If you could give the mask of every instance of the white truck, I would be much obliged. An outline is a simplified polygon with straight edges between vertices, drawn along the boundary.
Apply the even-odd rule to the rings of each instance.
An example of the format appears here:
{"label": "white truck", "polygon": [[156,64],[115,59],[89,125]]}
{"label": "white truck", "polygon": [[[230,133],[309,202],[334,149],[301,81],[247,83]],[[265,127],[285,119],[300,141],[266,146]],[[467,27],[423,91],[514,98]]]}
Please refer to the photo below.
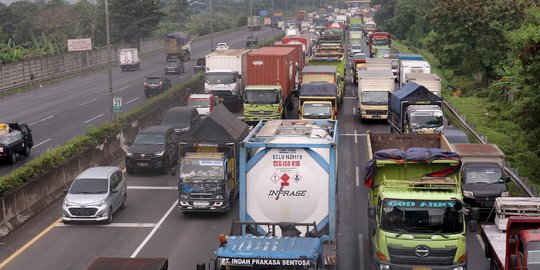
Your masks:
{"label": "white truck", "polygon": [[227,50],[219,50],[206,55],[206,67],[204,88],[206,94],[212,94],[218,97],[220,103],[224,103],[231,110],[235,111],[239,109],[243,101],[243,94],[245,83],[245,76],[247,65],[247,56],[250,50],[244,49],[229,49]]}
{"label": "white truck", "polygon": [[437,74],[431,73],[409,73],[405,74],[405,83],[412,82],[423,86],[438,96],[441,96],[441,79]]}
{"label": "white truck", "polygon": [[358,115],[360,120],[369,119],[387,119],[388,103],[388,93],[395,90],[394,76],[391,70],[358,70]]}
{"label": "white truck", "polygon": [[140,66],[140,60],[137,48],[128,48],[126,49],[121,49],[119,55],[119,60],[120,66],[122,71],[135,70],[139,70]]}
{"label": "white truck", "polygon": [[402,60],[399,62],[400,86],[402,86],[407,83],[406,82],[406,74],[411,73],[431,73],[431,68],[430,64],[426,61],[408,60]]}
{"label": "white truck", "polygon": [[391,61],[390,59],[378,58],[367,58],[366,61],[366,70],[385,70],[392,71],[392,66]]}

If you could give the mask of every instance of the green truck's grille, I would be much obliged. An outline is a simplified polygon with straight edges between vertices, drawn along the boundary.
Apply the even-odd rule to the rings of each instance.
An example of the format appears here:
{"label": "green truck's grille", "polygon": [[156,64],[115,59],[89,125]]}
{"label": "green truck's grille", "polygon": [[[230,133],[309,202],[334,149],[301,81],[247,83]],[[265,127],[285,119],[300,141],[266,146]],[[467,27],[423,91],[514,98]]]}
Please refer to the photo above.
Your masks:
{"label": "green truck's grille", "polygon": [[395,264],[423,265],[452,265],[454,260],[455,255],[457,250],[456,248],[430,248],[426,246],[418,246],[413,248],[395,247],[388,247],[391,262]]}

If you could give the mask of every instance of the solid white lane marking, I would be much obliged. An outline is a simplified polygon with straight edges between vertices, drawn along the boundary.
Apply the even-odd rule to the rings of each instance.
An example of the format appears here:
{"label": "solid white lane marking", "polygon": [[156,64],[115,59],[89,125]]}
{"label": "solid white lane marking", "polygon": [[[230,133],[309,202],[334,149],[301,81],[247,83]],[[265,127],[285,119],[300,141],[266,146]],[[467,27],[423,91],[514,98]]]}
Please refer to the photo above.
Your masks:
{"label": "solid white lane marking", "polygon": [[131,258],[135,258],[142,249],[152,237],[155,233],[157,230],[165,220],[176,207],[177,205],[177,201],[175,198],[175,200],[171,206],[161,219],[158,222],[148,235],[134,252],[130,257]]}
{"label": "solid white lane marking", "polygon": [[354,139],[356,145],[358,142],[358,137],[357,130],[354,130]]}
{"label": "solid white lane marking", "polygon": [[97,100],[97,98],[94,98],[94,99],[81,103],[80,106],[83,106],[87,104]]}
{"label": "solid white lane marking", "polygon": [[[93,226],[94,227],[106,227],[125,228],[152,228],[156,226],[156,223],[112,223],[110,224],[101,224]],[[70,224],[68,225],[61,223],[60,223],[55,226],[57,227],[67,227],[74,226]]]}
{"label": "solid white lane marking", "polygon": [[42,122],[46,120],[54,117],[54,115],[49,115],[51,116],[46,117],[34,122],[29,124],[31,126],[38,123]]}
{"label": "solid white lane marking", "polygon": [[137,100],[141,98],[139,97],[137,97],[131,100],[126,102],[126,104],[128,104]]}
{"label": "solid white lane marking", "polygon": [[356,187],[359,187],[360,183],[359,174],[359,168],[357,165],[355,173]]}
{"label": "solid white lane marking", "polygon": [[344,97],[344,99],[356,99],[356,97],[352,96],[354,97]]}
{"label": "solid white lane marking", "polygon": [[363,136],[367,136],[367,134],[356,134],[356,129],[354,134],[339,134],[339,136],[358,136],[362,137]]}
{"label": "solid white lane marking", "polygon": [[363,236],[362,234],[358,234],[358,246],[359,250],[358,257],[359,266],[359,270],[364,270],[364,251]]}
{"label": "solid white lane marking", "polygon": [[126,188],[130,189],[139,190],[176,190],[179,188],[175,186],[129,186]]}
{"label": "solid white lane marking", "polygon": [[352,110],[352,115],[354,116],[356,113],[356,109],[353,105]]}
{"label": "solid white lane marking", "polygon": [[98,118],[103,116],[103,114],[101,114],[84,122],[82,123],[86,124]]}
{"label": "solid white lane marking", "polygon": [[46,139],[46,140],[35,145],[34,144],[32,148],[35,148],[47,142],[52,140],[52,138],[48,138],[50,139]]}

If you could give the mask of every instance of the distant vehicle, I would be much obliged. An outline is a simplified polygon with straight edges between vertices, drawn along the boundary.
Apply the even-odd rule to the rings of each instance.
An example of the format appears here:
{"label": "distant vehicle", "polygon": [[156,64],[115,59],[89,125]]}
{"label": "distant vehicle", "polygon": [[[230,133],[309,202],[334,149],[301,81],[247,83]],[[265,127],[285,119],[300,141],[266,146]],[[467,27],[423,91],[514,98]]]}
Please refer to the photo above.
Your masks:
{"label": "distant vehicle", "polygon": [[192,94],[188,97],[187,104],[189,106],[195,107],[200,115],[204,117],[205,116],[211,112],[219,103],[219,99],[211,94]]}
{"label": "distant vehicle", "polygon": [[254,36],[248,36],[246,40],[246,47],[252,47],[258,44],[258,38]]}
{"label": "distant vehicle", "polygon": [[110,257],[97,257],[94,261],[86,270],[123,270],[127,269],[132,270],[168,270],[168,258],[132,258]]}
{"label": "distant vehicle", "polygon": [[155,95],[163,93],[165,91],[171,87],[171,83],[169,79],[166,77],[147,77],[144,83],[144,87],[145,97],[150,97],[151,95]]}
{"label": "distant vehicle", "polygon": [[170,166],[178,161],[179,156],[178,141],[178,137],[171,126],[151,126],[146,128],[138,133],[133,143],[128,142],[129,147],[125,158],[126,172],[129,174],[134,174],[139,169],[161,169],[166,173],[168,173]]}
{"label": "distant vehicle", "polygon": [[167,35],[165,40],[166,60],[168,61],[171,59],[178,59],[183,62],[190,60],[191,56],[191,45],[192,41],[189,34],[181,32],[175,32]]}
{"label": "distant vehicle", "polygon": [[162,126],[171,126],[174,130],[177,135],[180,135],[184,133],[189,130],[192,125],[199,121],[201,117],[198,112],[197,108],[190,106],[177,106],[179,107],[174,107],[168,110],[165,114],[161,123]]}
{"label": "distant vehicle", "polygon": [[229,45],[226,43],[218,43],[216,47],[216,50],[225,50],[229,49]]}
{"label": "distant vehicle", "polygon": [[201,72],[205,72],[206,64],[206,58],[202,57],[204,58],[198,58],[196,62],[196,64],[194,68],[194,73]]}
{"label": "distant vehicle", "polygon": [[109,225],[113,219],[113,214],[116,210],[125,208],[127,205],[127,182],[120,168],[116,167],[91,167],[78,175],[71,185],[64,200],[62,208],[62,221],[66,224],[75,221],[94,221],[98,222],[103,221]]}
{"label": "distant vehicle", "polygon": [[183,62],[178,59],[172,59],[168,61],[167,61],[165,65],[165,74],[175,73],[177,74],[186,72],[185,71],[185,69],[184,62]]}
{"label": "distant vehicle", "polygon": [[139,70],[140,66],[140,59],[139,57],[137,48],[128,48],[126,49],[121,49],[120,51],[119,58],[120,66],[122,70],[122,71],[135,70]]}
{"label": "distant vehicle", "polygon": [[14,164],[17,160],[17,155],[21,155],[25,157],[30,156],[31,149],[33,146],[33,138],[30,129],[27,124],[17,123],[11,123],[7,124],[0,124],[0,160],[8,162]]}

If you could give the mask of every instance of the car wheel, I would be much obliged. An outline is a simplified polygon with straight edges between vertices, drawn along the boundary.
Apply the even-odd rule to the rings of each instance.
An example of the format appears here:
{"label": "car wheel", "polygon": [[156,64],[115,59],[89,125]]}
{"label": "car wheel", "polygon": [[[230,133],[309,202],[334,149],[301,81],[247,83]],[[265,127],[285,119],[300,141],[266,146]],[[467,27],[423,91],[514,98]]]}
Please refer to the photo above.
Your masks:
{"label": "car wheel", "polygon": [[107,224],[111,224],[113,219],[113,210],[111,206],[109,209],[108,215],[107,218],[108,219],[104,222]]}
{"label": "car wheel", "polygon": [[120,208],[123,209],[125,209],[127,206],[127,194],[124,194],[123,200],[122,204]]}
{"label": "car wheel", "polygon": [[31,152],[31,149],[29,145],[26,145],[24,151],[23,155],[26,157],[29,157]]}
{"label": "car wheel", "polygon": [[16,163],[17,159],[17,157],[15,153],[13,153],[10,155],[9,162],[12,164]]}

